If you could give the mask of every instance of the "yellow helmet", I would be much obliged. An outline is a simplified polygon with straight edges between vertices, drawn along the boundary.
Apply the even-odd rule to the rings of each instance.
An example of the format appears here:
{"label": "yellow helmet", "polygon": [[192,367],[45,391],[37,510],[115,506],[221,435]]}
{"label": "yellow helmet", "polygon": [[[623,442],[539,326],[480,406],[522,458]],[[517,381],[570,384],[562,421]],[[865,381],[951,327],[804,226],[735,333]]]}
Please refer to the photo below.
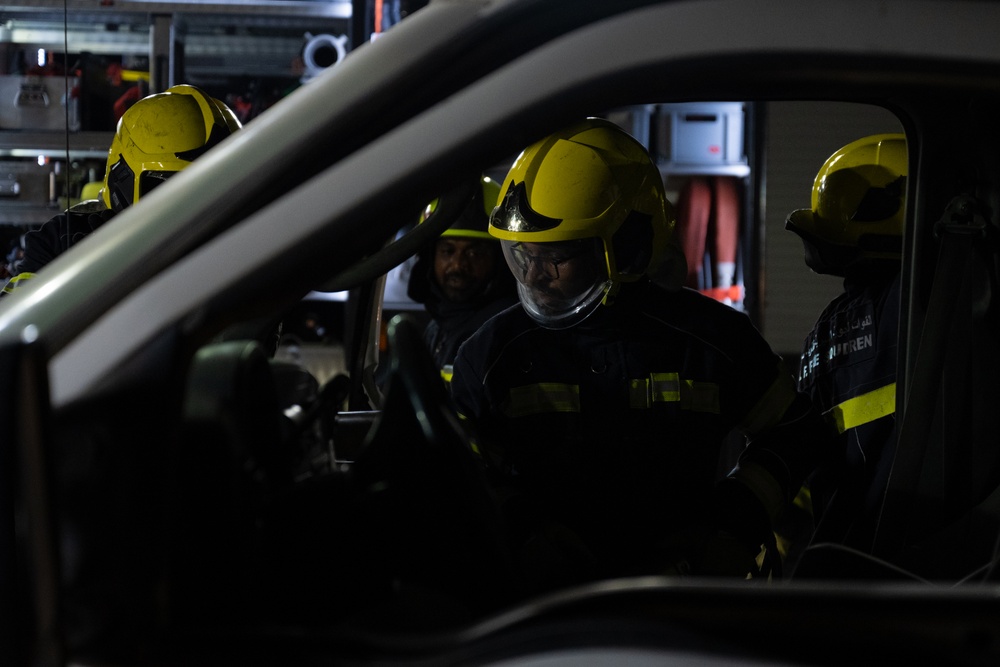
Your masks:
{"label": "yellow helmet", "polygon": [[511,250],[521,243],[550,243],[594,239],[598,241],[604,258],[598,283],[572,303],[567,303],[565,313],[545,312],[531,303],[530,292],[519,279],[519,294],[526,309],[541,325],[556,328],[574,325],[594,311],[600,303],[609,304],[622,283],[635,281],[657,268],[673,238],[676,214],[666,198],[661,174],[644,147],[628,133],[610,121],[590,117],[531,145],[518,156],[503,182],[501,197],[491,217],[489,233],[502,241],[505,255],[516,276]]}
{"label": "yellow helmet", "polygon": [[[458,219],[440,235],[444,237],[452,237],[475,238],[490,240],[496,240],[488,233],[489,217],[499,197],[500,187],[499,183],[484,175],[479,178],[480,187],[473,191],[472,199],[468,206]],[[426,220],[436,208],[438,200],[434,199],[423,211],[419,222]]]}
{"label": "yellow helmet", "polygon": [[905,208],[906,177],[908,172],[907,148],[904,134],[877,134],[851,142],[830,156],[817,174],[813,185],[811,209],[795,210],[786,219],[786,228],[800,236],[806,247],[806,263],[817,272],[842,276],[854,266],[876,262],[898,262],[901,258]]}
{"label": "yellow helmet", "polygon": [[137,102],[125,112],[120,120],[108,154],[107,167],[100,197],[108,208],[120,211],[136,202],[153,188],[171,175],[187,167],[196,158],[241,127],[239,120],[228,106],[196,87],[188,85],[176,85],[164,92],[150,95]]}

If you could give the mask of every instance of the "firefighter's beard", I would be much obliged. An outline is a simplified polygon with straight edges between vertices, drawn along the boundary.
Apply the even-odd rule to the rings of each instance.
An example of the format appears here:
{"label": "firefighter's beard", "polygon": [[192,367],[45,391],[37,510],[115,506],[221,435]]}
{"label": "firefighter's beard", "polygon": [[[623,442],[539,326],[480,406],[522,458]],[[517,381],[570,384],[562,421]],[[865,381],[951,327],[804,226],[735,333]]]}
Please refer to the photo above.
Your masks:
{"label": "firefighter's beard", "polygon": [[588,317],[601,303],[605,294],[612,284],[610,280],[601,281],[578,294],[568,295],[553,289],[548,285],[528,286],[523,283],[518,283],[519,298],[526,312],[541,325],[547,328],[558,329],[574,326]]}
{"label": "firefighter's beard", "polygon": [[450,301],[456,303],[463,303],[471,300],[479,294],[483,288],[484,282],[472,275],[458,270],[449,272],[444,275],[444,279],[440,287],[446,298]]}

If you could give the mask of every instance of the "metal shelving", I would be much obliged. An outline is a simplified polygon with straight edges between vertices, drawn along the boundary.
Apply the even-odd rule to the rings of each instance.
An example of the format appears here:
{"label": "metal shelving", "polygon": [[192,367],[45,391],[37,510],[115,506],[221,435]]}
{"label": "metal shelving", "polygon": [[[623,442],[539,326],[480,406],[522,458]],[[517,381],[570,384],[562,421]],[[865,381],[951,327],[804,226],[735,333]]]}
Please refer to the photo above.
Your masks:
{"label": "metal shelving", "polygon": [[106,158],[113,134],[109,132],[92,132],[88,131],[67,133],[46,131],[17,131],[0,131],[0,156],[7,157],[36,158],[40,156],[50,158],[64,158],[68,152],[72,158]]}
{"label": "metal shelving", "polygon": [[[137,0],[22,0],[22,4],[4,5],[0,10],[0,66],[7,66],[15,53],[34,47],[54,53],[86,54],[98,57],[148,59],[151,93],[179,82],[223,82],[259,78],[295,83],[302,72],[296,61],[302,54],[308,34],[350,35],[355,2],[351,0],[306,1],[302,0],[226,0],[166,2]],[[38,170],[25,164],[105,160],[113,133],[84,126],[82,131],[65,131],[5,124],[0,131],[0,167],[20,173],[22,181]],[[52,201],[25,201],[24,190],[21,197],[0,197],[0,224],[41,222],[52,214]]]}
{"label": "metal shelving", "polygon": [[292,76],[291,62],[302,51],[305,33],[349,34],[353,3],[349,0],[319,2],[250,0],[238,2],[144,2],[140,0],[123,0],[103,6],[96,1],[66,0],[66,7],[58,0],[34,0],[31,5],[5,5],[0,16],[0,44],[31,45],[59,52],[136,55],[149,54],[152,67],[158,54],[172,59],[179,56],[171,49],[158,53],[158,44],[182,43],[186,71],[227,76],[258,75],[275,76]]}

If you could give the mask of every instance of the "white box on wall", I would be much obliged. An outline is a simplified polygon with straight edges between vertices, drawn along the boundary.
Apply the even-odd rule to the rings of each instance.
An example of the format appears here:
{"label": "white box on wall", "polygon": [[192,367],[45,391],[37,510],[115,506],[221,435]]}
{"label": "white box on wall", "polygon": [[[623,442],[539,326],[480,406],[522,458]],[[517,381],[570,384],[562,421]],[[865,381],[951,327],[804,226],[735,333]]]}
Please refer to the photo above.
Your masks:
{"label": "white box on wall", "polygon": [[750,172],[744,144],[745,111],[743,102],[698,102],[691,103],[664,104],[659,106],[659,116],[661,120],[660,135],[662,142],[657,151],[661,159],[660,167],[665,173],[682,174],[712,174],[744,176]]}
{"label": "white box on wall", "polygon": [[[68,127],[70,131],[80,130],[79,105],[74,103],[73,91],[78,90],[80,78],[72,77],[67,80],[61,77],[29,76],[0,76],[0,130],[64,130]],[[69,118],[65,104],[67,86],[70,93]]]}

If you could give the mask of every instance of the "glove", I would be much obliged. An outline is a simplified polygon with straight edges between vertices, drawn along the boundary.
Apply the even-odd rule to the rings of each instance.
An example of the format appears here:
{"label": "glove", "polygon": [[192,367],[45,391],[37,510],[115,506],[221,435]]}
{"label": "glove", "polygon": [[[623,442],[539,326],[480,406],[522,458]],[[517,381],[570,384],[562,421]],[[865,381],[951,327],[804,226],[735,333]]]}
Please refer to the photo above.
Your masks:
{"label": "glove", "polygon": [[761,573],[757,558],[761,549],[754,549],[743,540],[729,532],[714,526],[707,526],[681,535],[674,535],[670,541],[671,546],[667,551],[670,555],[667,559],[667,565],[663,573],[667,576],[700,576],[733,577],[744,579],[755,577]]}
{"label": "glove", "polygon": [[[768,515],[754,494],[738,480],[727,478],[716,486],[707,524],[683,535],[675,535],[671,541],[673,556],[667,559],[666,574],[714,576],[747,578],[762,576],[779,570],[773,558],[778,554],[771,547],[774,540]],[[766,545],[765,558],[761,558],[762,545]]]}
{"label": "glove", "polygon": [[546,523],[533,532],[515,553],[515,561],[521,574],[522,582],[529,592],[538,593],[592,580],[596,578],[598,561],[577,534],[565,526],[552,523]]}
{"label": "glove", "polygon": [[698,552],[694,554],[690,565],[692,574],[705,576],[736,577],[742,579],[754,578],[762,574],[757,558],[760,552],[759,548],[755,549],[747,545],[745,541],[722,529],[714,529],[706,534]]}

